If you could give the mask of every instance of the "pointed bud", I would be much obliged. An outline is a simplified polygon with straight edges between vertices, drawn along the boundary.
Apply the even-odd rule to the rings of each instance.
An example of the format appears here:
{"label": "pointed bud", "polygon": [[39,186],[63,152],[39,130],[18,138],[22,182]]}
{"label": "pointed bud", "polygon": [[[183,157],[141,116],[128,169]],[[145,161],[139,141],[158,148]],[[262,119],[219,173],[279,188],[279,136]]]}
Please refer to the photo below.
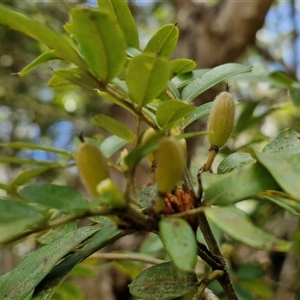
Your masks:
{"label": "pointed bud", "polygon": [[207,129],[210,132],[208,133],[209,139],[209,143],[213,146],[220,148],[225,144],[229,137],[232,131],[234,123],[235,109],[234,101],[230,93],[226,92],[221,92],[215,99],[213,103],[211,111],[209,117]]}
{"label": "pointed bud", "polygon": [[119,164],[123,172],[126,173],[129,169],[129,168],[125,161],[128,154],[128,150],[127,149],[123,149],[120,154],[120,162]]}
{"label": "pointed bud", "polygon": [[97,196],[98,194],[96,188],[99,183],[110,176],[108,167],[106,159],[98,148],[94,145],[84,142],[79,146],[79,147],[75,157],[76,162],[80,176],[85,186],[92,196]]}

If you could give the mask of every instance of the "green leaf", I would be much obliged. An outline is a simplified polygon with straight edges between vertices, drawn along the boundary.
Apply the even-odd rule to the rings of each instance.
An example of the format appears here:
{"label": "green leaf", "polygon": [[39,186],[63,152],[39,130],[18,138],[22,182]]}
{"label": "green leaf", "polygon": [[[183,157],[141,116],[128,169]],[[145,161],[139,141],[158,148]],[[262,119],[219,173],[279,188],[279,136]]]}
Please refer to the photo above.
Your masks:
{"label": "green leaf", "polygon": [[40,150],[53,153],[64,155],[69,157],[73,157],[73,155],[71,152],[61,149],[50,147],[44,146],[39,144],[35,144],[24,142],[10,142],[12,143],[0,144],[0,147],[7,147],[19,149],[25,149]]}
{"label": "green leaf", "polygon": [[282,192],[276,191],[272,191],[268,191],[262,192],[257,195],[256,198],[263,200],[268,200],[274,203],[288,211],[292,214],[298,216],[300,213],[300,204],[298,199],[298,201],[292,198],[288,195]]}
{"label": "green leaf", "polygon": [[[40,165],[44,165],[51,166],[54,164],[53,162],[37,160],[33,159],[24,159],[16,157],[6,157],[2,156],[1,158],[0,156],[0,162],[3,163],[21,164],[25,164]],[[58,165],[56,162],[55,165],[56,163],[58,167]]]}
{"label": "green leaf", "polygon": [[130,62],[126,74],[126,82],[131,96],[134,103],[141,107],[144,106],[150,102],[162,92],[166,88],[170,72],[169,66],[168,62],[162,59],[155,57],[143,54],[134,57]]}
{"label": "green leaf", "polygon": [[293,82],[289,90],[291,98],[293,102],[294,106],[299,107],[300,105],[300,83],[298,82]]}
{"label": "green leaf", "polygon": [[142,188],[139,192],[137,197],[137,201],[141,208],[147,208],[151,207],[152,203],[153,203],[157,200],[158,196],[157,188],[157,184],[153,184]]}
{"label": "green leaf", "polygon": [[134,166],[144,157],[149,153],[155,151],[158,147],[159,143],[159,139],[165,134],[164,131],[159,131],[152,137],[143,144],[140,145],[129,152],[125,159],[125,162],[129,167],[130,168]]}
{"label": "green leaf", "polygon": [[82,87],[90,91],[94,91],[94,89],[99,87],[99,82],[93,77],[88,73],[78,68],[70,68],[66,69],[58,69],[52,72],[54,73],[54,77],[50,81],[50,85],[53,86],[53,80],[55,84],[55,77],[60,77],[61,78],[71,83]]}
{"label": "green leaf", "polygon": [[254,111],[256,108],[260,103],[258,100],[257,102],[247,103],[246,102],[237,122],[234,129],[234,133],[240,133],[248,128],[253,125],[257,124],[266,116],[276,109],[277,108],[269,108],[265,109],[262,113],[255,115],[253,115]]}
{"label": "green leaf", "polygon": [[66,38],[49,28],[43,24],[32,19],[14,10],[10,7],[0,4],[0,24],[5,25],[9,27],[14,30],[18,31],[35,39],[39,41],[47,46],[51,49],[55,50],[56,54],[65,60],[73,63],[83,70],[87,68],[84,62],[80,56]]}
{"label": "green leaf", "polygon": [[295,82],[292,78],[285,73],[281,71],[275,71],[269,75],[269,79],[270,78],[279,85],[283,87],[288,88]]}
{"label": "green leaf", "polygon": [[126,140],[122,139],[117,136],[113,135],[111,135],[108,137],[101,143],[100,148],[101,151],[104,156],[108,158],[115,154],[115,153],[128,143]]}
{"label": "green leaf", "polygon": [[181,74],[175,77],[171,80],[172,82],[176,88],[180,88],[186,85],[195,79],[201,76],[205,73],[211,69],[198,69],[191,72],[186,72],[188,73]]}
{"label": "green leaf", "polygon": [[20,174],[11,182],[10,187],[12,189],[18,186],[20,186],[24,184],[34,178],[50,170],[51,169],[58,167],[54,164],[53,166],[46,166],[39,168],[32,169],[25,171]]}
{"label": "green leaf", "polygon": [[238,169],[243,166],[255,162],[255,160],[249,153],[241,152],[237,152],[228,156],[219,164],[217,173],[220,174],[224,174],[229,172],[235,169]]}
{"label": "green leaf", "polygon": [[118,23],[114,23],[110,15],[96,10],[81,8],[72,8],[71,13],[73,20],[66,27],[67,31],[74,36],[74,38],[78,43],[82,53],[86,60],[89,67],[96,76],[106,82],[111,80],[115,77],[118,76],[125,64],[126,58],[126,45],[121,31],[119,27]]}
{"label": "green leaf", "polygon": [[185,272],[178,269],[171,263],[163,263],[158,265],[151,267],[142,272],[139,276],[135,278],[129,286],[130,292],[135,298],[141,298],[145,300],[150,300],[157,299],[164,300],[173,299],[184,295],[190,292],[195,291],[196,293],[198,281],[195,272]]}
{"label": "green leaf", "polygon": [[112,243],[119,238],[124,235],[124,234],[119,231],[116,226],[109,218],[105,217],[98,217],[101,221],[102,227],[97,233],[93,235],[89,241],[80,249],[55,266],[51,271],[36,287],[33,295],[32,300],[48,300],[52,299],[53,294],[57,288],[66,278],[75,266],[93,253],[97,251],[107,245]]}
{"label": "green leaf", "polygon": [[252,163],[241,167],[225,174],[213,174],[205,172],[201,175],[201,179],[205,196],[205,201],[215,205],[225,205],[243,200],[248,199],[260,192],[267,190],[279,189],[279,187],[277,183],[266,169],[258,163]]}
{"label": "green leaf", "polygon": [[255,154],[258,160],[270,173],[278,183],[284,191],[291,195],[296,199],[300,199],[300,187],[299,183],[300,179],[300,172],[299,168],[300,162],[300,155],[293,153],[283,153],[279,152],[275,153],[265,153],[267,152],[261,153],[255,150]]}
{"label": "green leaf", "polygon": [[100,11],[103,8],[111,12],[115,20],[116,19],[120,26],[120,28],[126,41],[128,47],[132,47],[138,49],[139,49],[139,40],[137,28],[127,3],[126,0],[109,0],[107,1],[97,0]]}
{"label": "green leaf", "polygon": [[56,59],[60,59],[60,58],[56,53],[54,50],[49,50],[51,51],[44,52],[28,65],[19,72],[18,73],[19,76],[22,77],[31,71],[39,65],[50,60]]}
{"label": "green leaf", "polygon": [[177,100],[168,100],[163,102],[158,106],[156,114],[157,120],[158,125],[164,129],[168,129],[170,128],[179,121],[187,115],[195,111],[195,107],[193,105]]}
{"label": "green leaf", "polygon": [[262,152],[277,152],[295,154],[300,154],[300,133],[296,132],[291,129],[287,129],[283,131],[279,134],[279,135],[265,146]]}
{"label": "green leaf", "polygon": [[74,212],[85,209],[89,208],[89,203],[84,199],[80,193],[73,189],[68,187],[50,184],[32,184],[25,187],[21,189],[19,193],[21,197],[28,201],[38,203],[46,207],[53,208],[66,212]]}
{"label": "green leaf", "polygon": [[195,61],[194,60],[186,59],[175,59],[170,62],[171,68],[172,77],[189,72],[191,72],[196,66],[197,65]]}
{"label": "green leaf", "polygon": [[182,93],[182,97],[185,101],[190,102],[194,100],[198,96],[204,92],[218,83],[232,76],[243,73],[252,71],[250,67],[234,63],[229,63],[222,65],[218,66],[208,71],[201,76],[197,78],[190,83],[183,89]]}
{"label": "green leaf", "polygon": [[212,102],[207,103],[200,105],[202,106],[197,107],[193,113],[186,117],[185,123],[185,127],[189,125],[199,119],[205,116],[209,115],[212,106]]}
{"label": "green leaf", "polygon": [[148,42],[144,50],[144,53],[154,53],[158,56],[163,56],[161,57],[169,58],[172,54],[176,46],[179,35],[179,31],[176,25],[172,24],[166,24],[157,31],[151,38]]}
{"label": "green leaf", "polygon": [[36,239],[37,242],[44,245],[53,243],[54,241],[63,236],[77,229],[77,226],[76,221],[74,221],[52,229],[48,231],[48,232],[41,236]]}
{"label": "green leaf", "polygon": [[4,243],[7,239],[45,220],[45,217],[39,214],[39,211],[34,208],[23,203],[19,202],[9,199],[5,199],[1,198],[0,201],[0,244]]}
{"label": "green leaf", "polygon": [[193,269],[195,267],[197,260],[197,245],[195,235],[192,229],[188,223],[184,220],[180,218],[166,218],[159,221],[159,226],[160,236],[165,248],[173,262],[179,269],[186,271]]}
{"label": "green leaf", "polygon": [[90,227],[82,227],[65,235],[54,242],[41,248],[30,254],[20,262],[18,266],[8,273],[5,278],[0,287],[0,299],[15,300],[23,300],[36,286],[53,268],[60,260],[64,256],[76,248],[76,246],[99,230],[99,228],[88,226]]}
{"label": "green leaf", "polygon": [[123,124],[116,120],[106,115],[102,114],[97,114],[99,115],[94,116],[95,123],[100,127],[107,131],[108,132],[117,136],[131,143],[135,143],[136,137],[132,130]]}
{"label": "green leaf", "polygon": [[274,236],[253,225],[249,219],[247,215],[240,210],[233,206],[227,206],[225,207],[217,207],[209,208],[205,209],[205,214],[208,219],[230,236],[235,239],[252,247],[262,249],[269,251],[281,251],[286,252],[290,249],[290,245],[287,241],[281,240]]}

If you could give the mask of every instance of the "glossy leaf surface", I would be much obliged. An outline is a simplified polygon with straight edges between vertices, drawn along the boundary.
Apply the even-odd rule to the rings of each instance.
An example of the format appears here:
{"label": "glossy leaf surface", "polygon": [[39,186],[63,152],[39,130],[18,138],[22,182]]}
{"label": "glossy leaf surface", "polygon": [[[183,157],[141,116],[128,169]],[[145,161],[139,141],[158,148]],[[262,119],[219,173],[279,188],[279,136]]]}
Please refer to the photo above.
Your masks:
{"label": "glossy leaf surface", "polygon": [[261,249],[275,251],[281,251],[285,252],[289,250],[291,244],[286,241],[281,240],[274,236],[253,225],[247,215],[237,208],[233,206],[227,206],[225,207],[219,207],[209,208],[205,209],[205,213],[209,220],[216,225],[226,233],[233,238],[250,246]]}
{"label": "glossy leaf surface", "polygon": [[162,59],[147,55],[142,54],[135,57],[130,61],[129,66],[127,70],[126,77],[126,82],[132,99],[134,103],[141,107],[149,103],[156,97],[166,88],[169,76],[170,71],[168,62]]}

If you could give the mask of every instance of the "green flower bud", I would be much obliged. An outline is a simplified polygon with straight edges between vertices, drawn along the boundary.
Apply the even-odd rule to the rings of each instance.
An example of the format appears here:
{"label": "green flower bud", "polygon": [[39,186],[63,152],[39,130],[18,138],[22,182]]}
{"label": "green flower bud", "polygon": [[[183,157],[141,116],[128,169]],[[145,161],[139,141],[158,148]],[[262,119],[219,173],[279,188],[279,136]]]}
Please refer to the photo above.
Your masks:
{"label": "green flower bud", "polygon": [[230,93],[226,92],[221,92],[215,99],[213,103],[211,111],[209,116],[207,129],[209,132],[208,134],[209,138],[209,143],[213,146],[220,148],[225,144],[229,137],[232,131],[234,123],[235,109],[234,101]]}
{"label": "green flower bud", "polygon": [[123,208],[127,206],[127,203],[125,199],[124,195],[111,180],[112,179],[108,178],[99,183],[97,186],[97,191],[98,195],[102,196],[100,202],[101,205],[112,206],[110,207],[117,208]]}
{"label": "green flower bud", "polygon": [[156,177],[158,192],[162,194],[168,193],[175,187],[176,183],[180,180],[184,170],[185,164],[185,154],[183,149],[179,142],[172,138],[166,138],[166,137],[161,140],[158,150],[156,152],[157,162]]}
{"label": "green flower bud", "polygon": [[83,142],[79,147],[75,157],[76,162],[80,176],[85,186],[89,192],[93,196],[98,196],[97,189],[96,190],[98,184],[103,180],[110,176],[108,167],[106,159],[98,148],[94,145],[87,143]]}

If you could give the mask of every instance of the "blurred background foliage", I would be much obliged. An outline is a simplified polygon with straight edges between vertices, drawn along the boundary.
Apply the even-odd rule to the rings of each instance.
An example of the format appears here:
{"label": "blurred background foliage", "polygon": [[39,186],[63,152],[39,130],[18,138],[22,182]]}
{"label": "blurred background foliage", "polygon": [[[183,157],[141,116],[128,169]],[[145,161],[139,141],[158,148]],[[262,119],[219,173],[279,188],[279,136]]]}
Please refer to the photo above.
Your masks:
{"label": "blurred background foliage", "polygon": [[[106,100],[102,100],[95,94],[79,88],[69,87],[54,89],[47,84],[52,74],[52,70],[62,66],[63,62],[56,60],[41,66],[22,78],[13,75],[21,70],[45,50],[44,46],[24,35],[0,26],[0,144],[16,141],[24,141],[71,150],[74,149],[75,134],[83,131],[88,136],[100,133],[91,122],[92,116],[98,113],[118,114]],[[225,155],[237,150],[244,151],[247,145],[251,144],[260,149],[269,140],[277,136],[279,132],[288,127],[300,132],[299,94],[294,97],[294,104],[291,100],[287,82],[300,81],[300,1],[275,1],[267,13],[263,27],[256,32],[255,42],[248,45],[236,61],[253,67],[252,76],[245,76],[243,80],[230,80],[231,91],[236,99],[243,99],[237,110],[237,127],[230,142],[220,152]],[[297,273],[295,267],[299,265],[299,259],[287,257],[283,254],[254,251],[240,245],[227,243],[226,236],[223,242],[223,250],[230,260],[240,284],[238,288],[242,299],[272,299],[270,290],[278,282],[285,284],[281,277]],[[165,23],[177,23],[176,6],[172,1],[153,2],[155,1],[131,0],[129,4],[138,25],[142,47],[156,30]],[[76,5],[97,5],[93,1],[76,1],[2,1],[7,4],[48,25],[58,31],[63,33],[63,26],[69,19],[68,9]],[[250,209],[252,219],[259,225],[262,217],[269,217],[269,223],[262,225],[285,237],[291,235],[297,221],[284,214],[279,219],[274,217],[281,211],[267,204],[260,204]],[[18,150],[5,147],[0,147],[0,156],[12,156],[54,161],[58,158],[53,154],[35,150]],[[61,173],[50,172],[37,180],[44,181],[55,180],[60,183],[74,186],[78,181],[76,173],[72,168]],[[0,182],[8,183],[19,173],[31,167],[12,164],[0,164]],[[207,149],[207,144],[205,138],[197,141],[191,166],[193,174],[203,164]],[[292,292],[289,285],[282,293],[278,292],[275,299],[289,299],[291,293],[294,297],[299,284],[295,284]],[[92,259],[86,261],[82,267],[77,269],[78,274],[88,277]],[[76,290],[76,286],[66,284],[58,291],[57,299],[68,299],[63,296],[70,289]],[[289,230],[278,229],[278,220],[284,221]],[[135,268],[119,264],[117,268],[126,272]],[[216,1],[202,1],[203,5],[214,6],[220,3]],[[267,269],[269,273],[268,281],[260,280]],[[282,273],[284,263],[288,258],[291,262],[285,268],[287,273]],[[2,264],[1,274],[12,266]],[[205,102],[213,99],[207,94]],[[112,268],[111,263],[101,269]],[[218,48],[212,55],[218,56]],[[231,256],[234,245],[235,255]],[[126,295],[120,292],[124,300]]]}

